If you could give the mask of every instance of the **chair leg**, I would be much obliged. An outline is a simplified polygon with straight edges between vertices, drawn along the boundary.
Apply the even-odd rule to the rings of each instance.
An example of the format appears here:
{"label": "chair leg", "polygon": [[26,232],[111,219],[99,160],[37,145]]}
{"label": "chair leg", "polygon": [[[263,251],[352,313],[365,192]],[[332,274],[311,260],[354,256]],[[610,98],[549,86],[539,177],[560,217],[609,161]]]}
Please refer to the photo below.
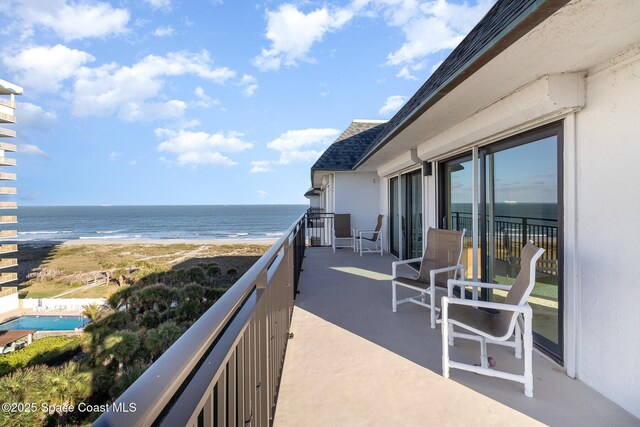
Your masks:
{"label": "chair leg", "polygon": [[516,321],[515,330],[515,358],[520,359],[522,358],[522,332],[518,321]]}
{"label": "chair leg", "polygon": [[[449,346],[454,346],[454,328],[452,324],[449,324],[447,325],[449,330],[448,332],[449,336],[448,342]],[[444,325],[443,326],[444,328]]]}
{"label": "chair leg", "polygon": [[480,340],[481,352],[481,367],[484,368],[488,368],[488,364],[487,347],[486,339],[482,336]]}
{"label": "chair leg", "polygon": [[431,324],[431,328],[434,329],[436,328],[436,314],[435,293],[434,278],[434,274],[431,274],[432,277],[430,282],[429,295],[430,302],[431,308],[430,318]]}
{"label": "chair leg", "polygon": [[397,312],[397,299],[396,286],[395,282],[392,281],[392,310],[394,313]]}
{"label": "chair leg", "polygon": [[441,310],[443,323],[441,332],[442,334],[442,361],[443,377],[448,378],[450,377],[449,368],[449,348],[448,344],[452,341],[453,337],[450,333],[450,326],[453,326],[448,323],[448,300],[445,298],[443,298]]}
{"label": "chair leg", "polygon": [[532,363],[532,351],[533,347],[532,338],[532,313],[530,308],[529,311],[524,313],[524,377],[525,381],[524,386],[524,394],[528,397],[533,397],[533,386]]}

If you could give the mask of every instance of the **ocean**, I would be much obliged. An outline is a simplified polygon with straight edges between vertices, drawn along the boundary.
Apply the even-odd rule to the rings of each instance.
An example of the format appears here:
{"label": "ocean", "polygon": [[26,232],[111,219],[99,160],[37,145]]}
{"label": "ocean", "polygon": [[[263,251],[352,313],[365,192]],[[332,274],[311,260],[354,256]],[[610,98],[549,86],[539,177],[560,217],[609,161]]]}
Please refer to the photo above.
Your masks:
{"label": "ocean", "polygon": [[18,241],[97,239],[135,240],[140,239],[179,239],[198,240],[239,239],[278,239],[300,215],[307,209],[309,205],[210,205],[208,206],[26,206],[18,208]]}

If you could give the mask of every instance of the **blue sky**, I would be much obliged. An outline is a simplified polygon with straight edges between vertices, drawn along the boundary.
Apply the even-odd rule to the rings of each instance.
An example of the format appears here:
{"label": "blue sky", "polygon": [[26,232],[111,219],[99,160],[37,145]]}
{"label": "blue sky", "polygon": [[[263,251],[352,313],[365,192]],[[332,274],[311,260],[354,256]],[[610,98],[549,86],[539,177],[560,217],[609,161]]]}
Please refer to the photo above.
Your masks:
{"label": "blue sky", "polygon": [[303,195],[309,186],[309,168],[323,150],[355,119],[389,119],[492,6],[493,0],[466,1],[384,0],[258,2],[210,0],[122,0],[113,2],[58,0],[4,0],[0,26],[2,36],[0,78],[22,86],[25,94],[18,99],[18,204],[25,205],[307,203]]}

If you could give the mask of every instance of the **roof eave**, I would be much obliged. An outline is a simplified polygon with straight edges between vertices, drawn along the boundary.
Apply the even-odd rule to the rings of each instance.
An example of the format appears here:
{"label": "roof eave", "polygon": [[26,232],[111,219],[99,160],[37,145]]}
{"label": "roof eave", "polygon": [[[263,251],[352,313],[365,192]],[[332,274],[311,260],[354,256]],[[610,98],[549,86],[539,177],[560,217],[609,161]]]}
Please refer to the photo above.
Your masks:
{"label": "roof eave", "polygon": [[357,161],[352,169],[357,169],[392,139],[412,123],[432,106],[490,61],[570,1],[571,0],[539,0],[533,4],[507,27],[486,46],[469,60],[456,72],[423,101],[395,127],[374,146],[369,150]]}

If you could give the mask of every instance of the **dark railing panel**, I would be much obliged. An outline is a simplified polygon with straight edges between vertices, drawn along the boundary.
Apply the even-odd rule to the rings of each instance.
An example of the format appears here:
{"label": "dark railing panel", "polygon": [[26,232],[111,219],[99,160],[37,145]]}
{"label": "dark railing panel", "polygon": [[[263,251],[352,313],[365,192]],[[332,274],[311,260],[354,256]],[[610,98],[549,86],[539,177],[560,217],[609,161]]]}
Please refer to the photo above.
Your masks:
{"label": "dark railing panel", "polygon": [[334,224],[334,213],[326,213],[324,210],[316,208],[312,208],[307,211],[306,232],[306,237],[308,241],[308,245],[312,247],[322,247],[331,246],[332,232]]}
{"label": "dark railing panel", "polygon": [[307,219],[304,214],[276,243],[117,400],[116,404],[137,403],[136,413],[106,412],[94,423],[98,426],[214,426],[270,425],[273,417],[286,349],[295,294],[304,256]]}
{"label": "dark railing panel", "polygon": [[[504,261],[508,263],[517,264],[521,256],[521,251],[527,240],[531,240],[538,246],[544,248],[545,252],[541,258],[541,263],[550,265],[557,262],[558,257],[557,250],[558,227],[557,220],[545,218],[509,216],[495,216],[493,227],[494,251],[496,260]],[[473,230],[472,214],[463,212],[452,212],[450,219],[453,229],[460,230],[464,229]],[[486,229],[490,231],[490,225],[487,219]],[[549,273],[556,274],[550,267]]]}

